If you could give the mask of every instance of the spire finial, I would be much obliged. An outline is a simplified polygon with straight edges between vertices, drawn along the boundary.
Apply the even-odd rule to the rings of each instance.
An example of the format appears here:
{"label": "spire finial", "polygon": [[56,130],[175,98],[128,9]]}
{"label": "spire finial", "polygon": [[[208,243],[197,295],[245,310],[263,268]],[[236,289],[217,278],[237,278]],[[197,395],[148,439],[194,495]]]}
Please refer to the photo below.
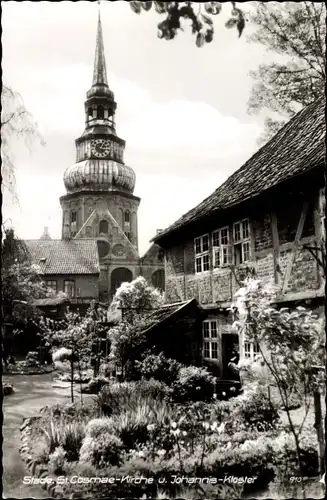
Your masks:
{"label": "spire finial", "polygon": [[106,65],[104,53],[104,49],[103,40],[101,19],[100,8],[100,0],[98,0],[98,23],[97,32],[96,47],[94,65],[93,81],[93,85],[99,84],[103,84],[108,85],[107,78]]}

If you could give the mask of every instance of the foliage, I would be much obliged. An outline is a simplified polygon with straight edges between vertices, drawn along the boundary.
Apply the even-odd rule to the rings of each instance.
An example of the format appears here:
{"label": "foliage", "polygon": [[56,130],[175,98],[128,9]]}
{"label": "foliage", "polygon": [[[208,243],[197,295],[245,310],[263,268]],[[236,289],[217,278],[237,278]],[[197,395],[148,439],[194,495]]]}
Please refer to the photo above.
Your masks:
{"label": "foliage", "polygon": [[134,322],[135,316],[139,317],[140,314],[146,314],[153,309],[159,308],[163,301],[163,295],[161,291],[150,285],[144,277],[141,276],[130,282],[123,283],[117,290],[108,311],[108,318],[115,315],[117,311],[122,311],[123,318],[130,323]]}
{"label": "foliage", "polygon": [[[202,5],[196,5],[192,2],[167,2],[157,1],[151,2],[131,1],[130,6],[135,13],[139,14],[143,11],[150,11],[153,7],[158,14],[165,16],[164,20],[158,23],[158,38],[169,40],[174,39],[177,35],[179,30],[184,31],[183,26],[185,21],[190,21],[192,34],[196,36],[196,43],[197,47],[202,47],[205,43],[209,43],[213,40],[214,32],[214,26],[212,16],[216,16],[221,12],[223,5],[218,2],[207,2]],[[240,37],[245,26],[245,18],[243,12],[237,7],[235,2],[231,2],[232,9],[230,19],[225,23],[226,28],[236,28]]]}
{"label": "foliage", "polygon": [[106,415],[116,414],[118,415],[123,411],[133,411],[145,402],[162,401],[169,393],[168,387],[156,380],[142,380],[138,382],[131,382],[113,383],[103,388],[100,392],[98,399],[99,405],[102,411]]}
{"label": "foliage", "polygon": [[226,428],[231,433],[243,426],[252,430],[265,431],[275,428],[279,420],[278,408],[273,404],[263,392],[259,391],[248,391],[243,394],[231,400],[232,406],[232,419],[230,419]]}
{"label": "foliage", "polygon": [[268,50],[276,55],[273,62],[262,63],[257,70],[250,73],[254,81],[249,104],[249,110],[255,114],[265,108],[267,108],[285,119],[267,117],[266,122],[266,133],[260,141],[265,141],[272,137],[283,124],[301,108],[309,104],[324,93],[326,74],[325,70],[326,64],[325,46],[326,30],[326,13],[324,3],[306,2],[286,2],[282,3],[272,2],[257,2],[255,10],[250,13],[250,21],[257,29],[249,39],[250,41],[264,45]]}
{"label": "foliage", "polygon": [[83,393],[94,394],[98,394],[102,388],[103,387],[109,384],[110,380],[102,376],[99,376],[94,378],[89,381],[87,386],[86,386],[81,389]]}
{"label": "foliage", "polygon": [[110,427],[105,423],[103,426],[99,425],[99,419],[94,426],[94,421],[89,422],[86,433],[80,452],[80,461],[94,465],[100,468],[112,465],[116,465],[120,463],[120,456],[123,448],[122,441],[117,436],[110,432]]}
{"label": "foliage", "polygon": [[68,461],[75,461],[79,458],[79,453],[85,434],[85,424],[77,420],[72,422],[67,422],[62,419],[58,420],[50,420],[45,428],[42,429],[48,445],[48,451],[50,456],[58,447],[62,447],[65,453],[65,456]]}
{"label": "foliage", "polygon": [[121,367],[123,374],[130,372],[129,376],[131,379],[135,375],[134,370],[134,362],[141,359],[150,346],[146,331],[149,328],[156,322],[150,318],[140,317],[136,322],[131,324],[128,320],[124,319],[116,326],[111,328],[108,333],[111,345],[110,357],[117,365]]}
{"label": "foliage", "polygon": [[179,362],[173,359],[166,358],[163,353],[157,354],[150,354],[146,355],[142,361],[135,361],[135,370],[139,377],[143,377],[146,379],[154,379],[165,383],[169,385],[176,381],[178,377],[179,371],[182,366]]}
{"label": "foliage", "polygon": [[17,142],[23,140],[30,151],[33,142],[38,141],[43,145],[45,144],[38,130],[37,124],[29,111],[25,107],[23,100],[20,94],[7,86],[3,85],[1,93],[1,152],[2,166],[1,170],[2,176],[2,185],[11,195],[16,202],[18,202],[18,198],[16,190],[16,185],[15,166],[13,152]]}
{"label": "foliage", "polygon": [[14,327],[21,324],[26,324],[30,319],[34,319],[39,315],[37,308],[33,305],[34,299],[44,298],[49,296],[53,296],[53,292],[47,288],[42,279],[38,267],[32,264],[28,248],[24,242],[16,237],[12,228],[7,228],[4,232],[4,237],[1,248],[2,252],[1,270],[2,286],[1,296],[2,300],[2,322],[6,321],[14,324]]}
{"label": "foliage", "polygon": [[49,455],[48,468],[49,466],[49,471],[55,474],[61,474],[64,472],[64,468],[66,453],[61,445],[55,448],[55,450]]}
{"label": "foliage", "polygon": [[[302,307],[298,307],[292,311],[285,307],[279,308],[273,307],[279,288],[268,284],[263,284],[260,280],[248,279],[236,295],[236,301],[232,308],[239,318],[235,323],[239,330],[241,338],[245,338],[259,345],[260,353],[270,375],[277,387],[284,407],[297,452],[297,458],[303,491],[304,487],[303,478],[304,476],[300,453],[300,438],[310,407],[312,395],[316,392],[322,391],[324,386],[323,379],[323,371],[315,368],[325,366],[325,345],[323,321],[311,310]],[[305,411],[303,419],[299,426],[294,423],[289,408],[290,397],[295,394],[299,395]]]}
{"label": "foliage", "polygon": [[173,391],[172,395],[175,401],[181,402],[190,401],[209,401],[213,396],[215,388],[215,378],[208,372],[206,368],[203,368],[192,366],[181,367],[179,371],[177,380],[173,383],[172,390]]}

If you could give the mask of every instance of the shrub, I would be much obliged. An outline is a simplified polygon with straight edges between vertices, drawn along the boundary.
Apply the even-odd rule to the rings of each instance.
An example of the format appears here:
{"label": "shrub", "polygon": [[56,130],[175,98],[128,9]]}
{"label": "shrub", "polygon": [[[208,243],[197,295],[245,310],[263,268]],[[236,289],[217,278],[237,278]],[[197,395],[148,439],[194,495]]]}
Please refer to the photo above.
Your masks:
{"label": "shrub", "polygon": [[25,358],[25,362],[27,367],[39,366],[40,364],[39,360],[39,356],[37,352],[35,351],[31,351],[29,352],[28,352]]}
{"label": "shrub", "polygon": [[91,420],[87,425],[86,430],[86,435],[91,437],[94,439],[96,439],[103,434],[107,432],[108,433],[113,433],[113,427],[111,419],[104,417],[106,418],[99,418]]}
{"label": "shrub", "polygon": [[208,369],[192,366],[185,367],[182,367],[179,371],[177,380],[173,383],[172,390],[173,399],[178,402],[193,401],[209,401],[213,397],[215,386],[215,378],[206,370]]}
{"label": "shrub", "polygon": [[58,361],[63,362],[68,360],[70,361],[72,354],[72,350],[64,347],[62,347],[53,352],[52,356],[53,362],[57,362]]}
{"label": "shrub", "polygon": [[179,362],[173,359],[166,358],[163,353],[157,354],[159,355],[151,354],[147,355],[142,361],[135,361],[135,368],[140,377],[147,379],[154,379],[165,383],[169,385],[177,380],[179,371],[182,366]]}
{"label": "shrub", "polygon": [[80,461],[83,463],[87,463],[101,468],[113,465],[118,465],[120,462],[123,445],[119,437],[113,434],[105,433],[101,433],[96,439],[88,435],[85,437],[80,452]]}
{"label": "shrub", "polygon": [[265,431],[275,427],[280,417],[279,416],[277,407],[272,403],[263,392],[247,391],[243,394],[235,398],[234,399],[232,404],[233,408],[233,417],[227,427],[234,431],[235,427],[237,428],[240,423],[246,426],[246,427],[256,429],[260,431]]}
{"label": "shrub", "polygon": [[59,446],[55,448],[54,452],[49,455],[49,461],[48,463],[49,471],[55,474],[62,474],[64,471],[65,459],[66,453],[63,448],[62,446]]}
{"label": "shrub", "polygon": [[82,388],[82,393],[94,394],[98,394],[102,388],[103,387],[109,384],[109,380],[107,378],[100,376],[98,376],[89,381],[88,385],[87,386]]}
{"label": "shrub", "polygon": [[12,384],[6,383],[4,383],[2,387],[3,394],[4,396],[13,394],[14,393],[14,389]]}

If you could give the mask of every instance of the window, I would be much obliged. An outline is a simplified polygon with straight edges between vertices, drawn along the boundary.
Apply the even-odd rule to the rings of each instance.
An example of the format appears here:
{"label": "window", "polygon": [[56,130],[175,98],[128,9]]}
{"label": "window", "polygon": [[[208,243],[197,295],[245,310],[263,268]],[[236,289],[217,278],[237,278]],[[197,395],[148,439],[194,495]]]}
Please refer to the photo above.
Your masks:
{"label": "window", "polygon": [[129,210],[126,210],[125,213],[124,218],[125,224],[130,224],[130,214]]}
{"label": "window", "polygon": [[229,227],[224,227],[217,230],[212,233],[213,258],[213,262],[214,268],[217,268],[232,264],[232,248],[230,244],[229,235]]}
{"label": "window", "polygon": [[260,352],[259,345],[257,344],[258,343],[245,341],[244,344],[244,357],[248,359],[255,360],[256,356],[261,353]]}
{"label": "window", "polygon": [[251,258],[250,233],[249,228],[249,222],[247,218],[245,220],[237,222],[233,224],[234,251],[234,260],[235,266],[245,262],[249,261]]}
{"label": "window", "polygon": [[129,232],[125,232],[125,234],[129,241],[131,241],[131,233]]}
{"label": "window", "polygon": [[65,280],[64,283],[64,291],[66,295],[70,298],[76,297],[75,296],[75,281],[73,280]]}
{"label": "window", "polygon": [[215,320],[206,320],[202,323],[203,343],[203,355],[205,359],[218,359],[218,342],[217,321]]}
{"label": "window", "polygon": [[72,211],[71,212],[71,223],[76,223],[77,221],[77,212],[78,211],[74,210]]}
{"label": "window", "polygon": [[99,233],[102,234],[108,234],[108,226],[109,228],[108,221],[106,220],[101,220],[99,224]]}
{"label": "window", "polygon": [[103,119],[104,117],[104,110],[103,106],[99,105],[97,108],[97,118],[99,119]]}
{"label": "window", "polygon": [[47,287],[54,291],[56,294],[57,292],[57,281],[55,280],[48,280],[46,283]]}
{"label": "window", "polygon": [[195,260],[195,267],[196,273],[199,273],[210,270],[209,247],[209,235],[205,235],[194,239],[196,259]]}

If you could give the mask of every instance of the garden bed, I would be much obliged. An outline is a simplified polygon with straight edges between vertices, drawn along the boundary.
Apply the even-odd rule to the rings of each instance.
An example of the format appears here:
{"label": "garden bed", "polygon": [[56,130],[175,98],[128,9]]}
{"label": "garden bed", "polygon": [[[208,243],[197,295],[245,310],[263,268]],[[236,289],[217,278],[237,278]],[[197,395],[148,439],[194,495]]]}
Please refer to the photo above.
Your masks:
{"label": "garden bed", "polygon": [[[277,478],[284,478],[285,470],[296,475],[295,452],[292,436],[284,431],[279,422],[277,410],[272,411],[265,398],[249,396],[247,400],[244,395],[229,401],[218,401],[173,403],[165,386],[157,381],[142,381],[135,383],[116,383],[104,388],[98,397],[90,397],[82,404],[59,405],[44,409],[37,418],[26,421],[22,431],[22,455],[27,466],[32,474],[52,479],[50,495],[59,497],[98,498],[150,497],[156,498],[163,493],[168,498],[239,498],[243,495],[249,495],[268,487]],[[187,479],[208,477],[219,478],[227,476],[241,476],[256,477],[254,482],[247,484],[189,484]],[[316,476],[314,436],[309,433],[303,443],[306,471],[308,475]],[[99,484],[70,484],[69,479],[72,475],[86,478],[97,477]],[[148,478],[138,483],[120,481],[125,476]],[[66,476],[68,480],[63,486],[56,481],[59,476]],[[182,485],[173,478],[186,477]]]}
{"label": "garden bed", "polygon": [[8,367],[3,366],[3,375],[40,375],[44,374],[51,373],[55,370],[53,365],[26,366],[26,361],[18,361],[14,364],[8,365]]}

